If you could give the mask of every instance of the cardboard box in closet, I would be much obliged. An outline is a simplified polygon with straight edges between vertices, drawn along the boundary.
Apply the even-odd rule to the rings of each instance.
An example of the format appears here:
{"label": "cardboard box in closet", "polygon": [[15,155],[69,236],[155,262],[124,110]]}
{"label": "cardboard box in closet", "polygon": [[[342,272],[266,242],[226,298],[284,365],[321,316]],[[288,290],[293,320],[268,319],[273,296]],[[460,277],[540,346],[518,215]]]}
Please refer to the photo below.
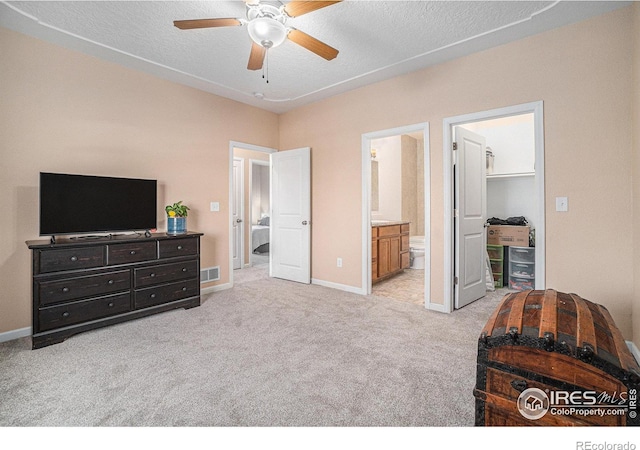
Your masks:
{"label": "cardboard box in closet", "polygon": [[529,245],[529,236],[530,226],[498,225],[490,225],[487,229],[487,243],[493,245],[515,246],[528,247]]}

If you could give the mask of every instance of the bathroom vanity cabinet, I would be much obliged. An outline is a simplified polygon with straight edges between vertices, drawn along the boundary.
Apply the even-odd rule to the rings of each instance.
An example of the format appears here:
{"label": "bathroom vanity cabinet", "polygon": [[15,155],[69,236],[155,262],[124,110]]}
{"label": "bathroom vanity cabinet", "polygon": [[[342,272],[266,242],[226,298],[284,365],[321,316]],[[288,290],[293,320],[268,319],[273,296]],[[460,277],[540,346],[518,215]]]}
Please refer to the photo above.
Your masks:
{"label": "bathroom vanity cabinet", "polygon": [[390,277],[402,271],[410,266],[410,224],[407,222],[395,222],[382,225],[372,226],[372,284]]}

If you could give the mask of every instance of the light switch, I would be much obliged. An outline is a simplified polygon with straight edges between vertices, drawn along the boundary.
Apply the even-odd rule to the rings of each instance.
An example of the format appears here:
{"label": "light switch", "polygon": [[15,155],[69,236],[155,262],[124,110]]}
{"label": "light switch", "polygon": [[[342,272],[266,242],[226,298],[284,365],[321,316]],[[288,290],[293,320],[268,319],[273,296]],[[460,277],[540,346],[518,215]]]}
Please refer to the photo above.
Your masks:
{"label": "light switch", "polygon": [[556,197],[556,211],[559,212],[567,212],[568,210],[568,198],[566,197]]}
{"label": "light switch", "polygon": [[211,202],[210,205],[210,211],[215,212],[219,212],[220,210],[220,206],[219,202]]}

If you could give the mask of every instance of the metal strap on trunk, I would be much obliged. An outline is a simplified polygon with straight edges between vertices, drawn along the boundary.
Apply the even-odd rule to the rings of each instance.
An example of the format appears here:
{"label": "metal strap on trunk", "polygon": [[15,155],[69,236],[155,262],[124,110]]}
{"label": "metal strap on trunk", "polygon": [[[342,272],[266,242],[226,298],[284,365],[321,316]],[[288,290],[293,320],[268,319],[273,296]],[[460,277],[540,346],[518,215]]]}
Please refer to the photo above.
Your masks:
{"label": "metal strap on trunk", "polygon": [[510,293],[512,294],[505,295],[498,306],[494,310],[491,316],[485,325],[482,331],[481,337],[485,337],[492,336],[495,325],[497,318],[505,303],[516,294]]}

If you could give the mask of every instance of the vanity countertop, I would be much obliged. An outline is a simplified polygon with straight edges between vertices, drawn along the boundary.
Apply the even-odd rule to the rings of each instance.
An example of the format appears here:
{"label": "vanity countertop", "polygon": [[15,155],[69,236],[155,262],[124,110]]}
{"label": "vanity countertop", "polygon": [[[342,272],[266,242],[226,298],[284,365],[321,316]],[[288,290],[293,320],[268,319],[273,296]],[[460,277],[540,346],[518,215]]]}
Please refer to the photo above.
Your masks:
{"label": "vanity countertop", "polygon": [[407,221],[401,221],[403,220],[396,221],[376,220],[372,220],[371,222],[371,226],[373,227],[386,226],[390,226],[408,224],[411,222]]}

